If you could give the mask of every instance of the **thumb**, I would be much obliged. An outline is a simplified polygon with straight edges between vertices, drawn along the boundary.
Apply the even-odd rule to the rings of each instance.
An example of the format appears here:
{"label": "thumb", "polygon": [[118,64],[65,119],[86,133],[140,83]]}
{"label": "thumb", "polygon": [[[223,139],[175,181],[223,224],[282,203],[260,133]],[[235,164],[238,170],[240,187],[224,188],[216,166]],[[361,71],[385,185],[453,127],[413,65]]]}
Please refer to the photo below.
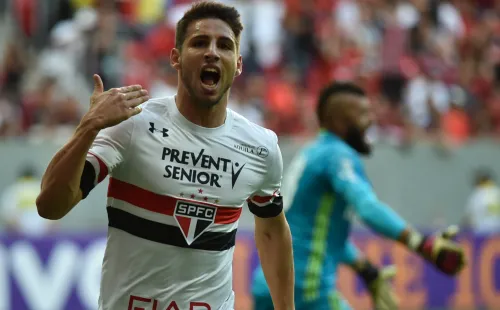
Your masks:
{"label": "thumb", "polygon": [[452,225],[448,227],[445,230],[440,233],[443,238],[447,239],[451,239],[455,237],[458,233],[460,229],[459,228],[457,225]]}
{"label": "thumb", "polygon": [[94,89],[93,94],[99,94],[104,92],[104,88],[102,80],[99,75],[95,74],[93,75],[94,85]]}

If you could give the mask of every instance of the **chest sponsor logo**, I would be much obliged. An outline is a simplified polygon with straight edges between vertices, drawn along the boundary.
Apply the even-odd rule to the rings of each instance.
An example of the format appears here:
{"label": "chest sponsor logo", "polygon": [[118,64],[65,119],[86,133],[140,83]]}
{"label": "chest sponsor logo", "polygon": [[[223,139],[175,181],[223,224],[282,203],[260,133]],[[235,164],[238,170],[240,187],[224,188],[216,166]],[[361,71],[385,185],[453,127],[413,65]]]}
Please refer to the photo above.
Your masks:
{"label": "chest sponsor logo", "polygon": [[231,181],[233,189],[242,171],[246,164],[241,164],[230,159],[222,157],[215,157],[210,155],[203,149],[196,153],[195,152],[183,151],[173,148],[164,147],[162,151],[162,160],[170,163],[165,166],[165,178],[177,180],[214,187],[221,188],[221,179],[225,173],[231,173]]}
{"label": "chest sponsor logo", "polygon": [[174,212],[174,216],[179,226],[188,245],[192,244],[195,240],[205,232],[214,222],[217,209],[216,207],[203,205],[190,202],[181,201],[177,201],[176,207]]}

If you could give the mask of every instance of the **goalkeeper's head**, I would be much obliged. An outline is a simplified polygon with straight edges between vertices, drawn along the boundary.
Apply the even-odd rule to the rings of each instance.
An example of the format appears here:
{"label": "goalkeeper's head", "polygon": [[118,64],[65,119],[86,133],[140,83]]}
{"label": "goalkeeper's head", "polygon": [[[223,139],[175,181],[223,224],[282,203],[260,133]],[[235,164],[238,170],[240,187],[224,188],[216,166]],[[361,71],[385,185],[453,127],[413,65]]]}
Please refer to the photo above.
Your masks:
{"label": "goalkeeper's head", "polygon": [[337,135],[357,151],[362,154],[369,154],[371,151],[371,147],[366,138],[366,133],[374,121],[374,115],[369,101],[363,89],[352,83],[334,82],[323,89],[320,94],[317,106],[317,116],[321,128],[325,129]]}

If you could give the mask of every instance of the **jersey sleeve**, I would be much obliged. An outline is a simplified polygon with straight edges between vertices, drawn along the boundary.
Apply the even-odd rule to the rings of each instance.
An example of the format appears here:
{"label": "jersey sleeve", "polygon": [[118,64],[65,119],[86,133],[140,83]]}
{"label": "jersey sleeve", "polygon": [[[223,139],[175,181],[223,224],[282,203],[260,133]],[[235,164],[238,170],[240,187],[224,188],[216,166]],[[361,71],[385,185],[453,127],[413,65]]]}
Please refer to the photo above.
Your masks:
{"label": "jersey sleeve", "polygon": [[379,200],[365,176],[364,170],[361,161],[353,155],[346,152],[339,154],[334,154],[329,160],[327,170],[327,176],[335,192],[342,195],[348,205],[350,206],[363,222],[376,232],[386,237],[393,239],[397,239],[406,227],[406,222],[391,208]]}
{"label": "jersey sleeve", "polygon": [[342,250],[341,262],[348,265],[354,265],[361,257],[360,252],[359,250],[351,240],[347,240],[344,247],[343,252]]}
{"label": "jersey sleeve", "polygon": [[276,141],[275,151],[270,153],[268,157],[267,170],[267,174],[261,188],[250,197],[247,201],[250,210],[256,217],[267,218],[278,216],[283,210],[283,200],[280,192],[283,169],[282,157],[280,149]]}
{"label": "jersey sleeve", "polygon": [[122,162],[130,144],[134,127],[134,120],[131,118],[117,125],[100,131],[87,154],[85,164],[80,183],[83,198],[85,198],[94,187],[105,179],[108,174],[112,173],[112,170]]}

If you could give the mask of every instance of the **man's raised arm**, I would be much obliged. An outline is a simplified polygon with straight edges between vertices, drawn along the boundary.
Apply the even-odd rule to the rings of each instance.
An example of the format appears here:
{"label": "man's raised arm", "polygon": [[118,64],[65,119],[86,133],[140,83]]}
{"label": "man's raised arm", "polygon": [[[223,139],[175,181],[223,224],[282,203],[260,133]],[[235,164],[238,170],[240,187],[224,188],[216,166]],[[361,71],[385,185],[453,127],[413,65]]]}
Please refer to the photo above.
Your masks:
{"label": "man's raised arm", "polygon": [[455,275],[462,270],[465,265],[465,259],[463,250],[459,244],[450,239],[454,234],[449,233],[430,235],[424,235],[413,228],[389,206],[380,201],[366,179],[362,165],[358,160],[353,160],[350,154],[338,154],[330,159],[327,173],[331,183],[337,193],[341,193],[348,204],[364,223],[377,233],[387,238],[398,241],[430,262],[439,270],[448,275]]}
{"label": "man's raised arm", "polygon": [[59,219],[66,215],[87,193],[82,194],[81,183],[87,183],[84,176],[86,171],[86,178],[95,173],[91,165],[86,165],[86,156],[98,134],[102,129],[114,126],[141,112],[139,105],[148,100],[147,92],[139,85],[112,89],[105,92],[102,80],[98,75],[94,75],[94,91],[90,99],[90,110],[85,114],[71,139],[62,149],[58,151],[49,164],[43,176],[42,181],[41,191],[36,201],[38,212],[44,218],[55,220]]}

